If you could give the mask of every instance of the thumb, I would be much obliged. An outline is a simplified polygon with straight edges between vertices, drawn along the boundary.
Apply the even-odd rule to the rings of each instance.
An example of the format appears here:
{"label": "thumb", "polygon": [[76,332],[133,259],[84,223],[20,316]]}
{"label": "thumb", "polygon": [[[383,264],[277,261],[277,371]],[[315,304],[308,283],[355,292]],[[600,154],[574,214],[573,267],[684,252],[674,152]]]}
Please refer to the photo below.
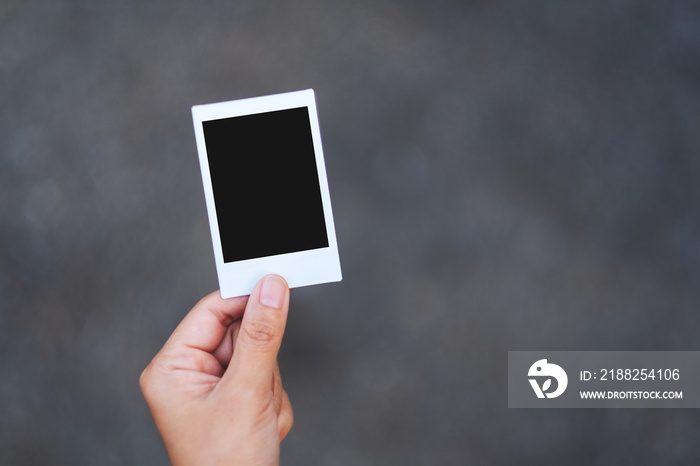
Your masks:
{"label": "thumb", "polygon": [[285,279],[277,275],[268,275],[258,282],[250,296],[243,317],[230,364],[222,379],[222,383],[227,386],[230,379],[235,379],[235,383],[240,387],[255,390],[270,390],[273,375],[276,367],[277,356],[281,343],[286,323],[289,303],[289,288]]}

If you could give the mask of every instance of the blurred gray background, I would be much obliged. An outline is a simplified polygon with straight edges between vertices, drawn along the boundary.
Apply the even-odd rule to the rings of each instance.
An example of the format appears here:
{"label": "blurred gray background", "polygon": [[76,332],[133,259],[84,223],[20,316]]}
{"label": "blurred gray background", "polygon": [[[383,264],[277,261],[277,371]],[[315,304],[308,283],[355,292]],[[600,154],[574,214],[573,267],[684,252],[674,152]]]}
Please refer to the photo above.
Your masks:
{"label": "blurred gray background", "polygon": [[281,360],[283,378],[295,409],[296,425],[282,446],[285,465],[524,464],[692,464],[700,461],[700,416],[696,410],[508,410],[507,405],[507,350],[697,350],[700,331],[700,10],[697,2],[639,0],[488,2],[366,0],[350,1],[2,1],[0,9],[0,465],[165,465],[168,460],[137,385],[140,373],[194,302],[218,287],[190,113],[191,105],[313,87],[316,93],[344,277],[341,283],[295,289]]}

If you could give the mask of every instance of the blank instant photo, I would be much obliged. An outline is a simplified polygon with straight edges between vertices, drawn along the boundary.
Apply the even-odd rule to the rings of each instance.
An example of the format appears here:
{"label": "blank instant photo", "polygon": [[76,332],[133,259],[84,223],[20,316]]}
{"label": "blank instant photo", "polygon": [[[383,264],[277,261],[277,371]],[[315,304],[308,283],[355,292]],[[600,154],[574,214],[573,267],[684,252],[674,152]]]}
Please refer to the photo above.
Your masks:
{"label": "blank instant photo", "polygon": [[270,273],[280,274],[293,287],[338,281],[342,279],[313,89],[191,107],[221,294],[225,298],[249,294],[259,279]]}

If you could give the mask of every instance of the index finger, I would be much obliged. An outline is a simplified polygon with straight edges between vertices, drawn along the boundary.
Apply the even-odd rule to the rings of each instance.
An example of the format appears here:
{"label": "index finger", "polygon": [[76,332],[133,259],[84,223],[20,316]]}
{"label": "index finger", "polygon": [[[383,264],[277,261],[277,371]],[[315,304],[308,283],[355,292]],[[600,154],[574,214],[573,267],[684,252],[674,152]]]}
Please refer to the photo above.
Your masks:
{"label": "index finger", "polygon": [[169,348],[173,346],[183,345],[187,347],[211,353],[215,350],[221,341],[229,325],[242,317],[248,298],[247,296],[225,299],[221,298],[219,291],[215,291],[199,301],[180,323],[166,343],[163,349]]}

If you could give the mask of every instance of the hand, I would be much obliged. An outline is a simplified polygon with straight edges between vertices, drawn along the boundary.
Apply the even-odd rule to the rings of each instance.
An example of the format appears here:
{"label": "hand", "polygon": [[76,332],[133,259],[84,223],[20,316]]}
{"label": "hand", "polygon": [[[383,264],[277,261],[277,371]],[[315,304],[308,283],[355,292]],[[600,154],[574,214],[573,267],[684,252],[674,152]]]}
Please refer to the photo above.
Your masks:
{"label": "hand", "polygon": [[293,415],[289,398],[282,387],[277,358],[285,327],[289,303],[289,287],[282,277],[271,275],[260,280],[249,297],[222,299],[217,291],[202,299],[183,320],[140,377],[141,388],[173,465],[267,465],[279,463],[279,444],[293,426]]}

